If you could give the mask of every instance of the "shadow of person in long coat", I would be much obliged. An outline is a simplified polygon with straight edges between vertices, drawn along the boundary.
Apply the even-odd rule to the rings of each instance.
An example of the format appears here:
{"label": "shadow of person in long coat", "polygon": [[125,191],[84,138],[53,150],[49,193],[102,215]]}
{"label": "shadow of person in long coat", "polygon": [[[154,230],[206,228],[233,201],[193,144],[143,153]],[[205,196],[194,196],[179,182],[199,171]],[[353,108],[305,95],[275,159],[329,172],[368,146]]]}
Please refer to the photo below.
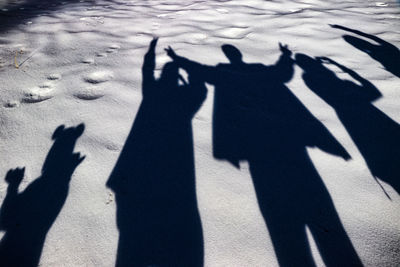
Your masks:
{"label": "shadow of person in long coat", "polygon": [[243,61],[240,50],[231,45],[225,45],[221,47],[230,62],[213,66],[204,65],[179,56],[170,47],[167,51],[170,57],[183,68],[198,73],[206,82],[215,86],[215,94],[213,114],[213,148],[215,157],[227,160],[239,167],[239,160],[248,160],[260,209],[267,225],[280,266],[315,266],[306,232],[306,227],[310,230],[326,266],[361,266],[362,264],[340,220],[328,191],[313,164],[307,152],[306,147],[315,147],[348,160],[350,156],[323,125],[307,109],[289,89],[285,84],[290,81],[293,75],[293,64],[292,53],[287,46],[280,45],[281,55],[276,64],[267,66],[257,63],[250,64]]}
{"label": "shadow of person in long coat", "polygon": [[189,72],[188,82],[179,75],[178,67],[175,63],[171,62],[165,64],[159,79],[154,78],[156,38],[151,43],[149,49],[144,58],[142,70],[143,80],[142,87],[143,99],[133,125],[120,156],[107,184],[116,193],[117,215],[117,223],[120,235],[119,239],[116,266],[203,266],[203,241],[201,224],[197,204],[196,194],[192,126],[192,119],[206,97],[206,87],[196,76]]}

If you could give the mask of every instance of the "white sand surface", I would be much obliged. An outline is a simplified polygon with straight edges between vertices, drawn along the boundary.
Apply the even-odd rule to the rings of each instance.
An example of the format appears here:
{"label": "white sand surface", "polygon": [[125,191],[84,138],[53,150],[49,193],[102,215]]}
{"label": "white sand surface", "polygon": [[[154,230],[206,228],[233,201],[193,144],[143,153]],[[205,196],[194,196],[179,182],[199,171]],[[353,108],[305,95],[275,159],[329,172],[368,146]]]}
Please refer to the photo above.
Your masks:
{"label": "white sand surface", "polygon": [[[356,72],[375,86],[382,96],[369,104],[388,116],[397,129],[400,122],[400,80],[379,62],[341,38],[345,34],[373,42],[354,33],[330,27],[329,24],[338,24],[376,36],[400,48],[400,6],[397,1],[273,0],[269,1],[255,0],[193,0],[183,1],[157,0],[67,1],[63,2],[17,1],[0,1],[0,183],[0,204],[5,200],[8,185],[4,178],[10,169],[25,167],[25,175],[19,187],[20,193],[42,174],[42,166],[53,144],[52,135],[58,126],[75,127],[83,122],[85,130],[72,149],[85,157],[73,172],[65,201],[46,234],[40,258],[40,266],[113,266],[116,262],[119,233],[116,220],[115,192],[106,185],[126,141],[142,100],[142,64],[151,39],[158,36],[155,76],[159,77],[163,65],[170,60],[163,48],[171,46],[178,55],[212,66],[228,62],[220,46],[228,43],[240,49],[244,62],[274,65],[280,56],[279,43],[287,44],[294,54],[328,57]],[[315,147],[307,147],[307,153],[328,191],[340,220],[360,259],[365,266],[400,266],[400,197],[390,181],[374,176],[361,149],[334,107],[320,95],[310,90],[302,78],[303,70],[295,64],[293,77],[286,85],[293,94],[329,131],[351,157],[348,161]],[[204,266],[279,266],[270,233],[260,209],[247,159],[241,160],[239,169],[227,161],[213,157],[212,126],[214,87],[209,83],[207,98],[192,120],[195,166],[195,189],[203,236]],[[306,221],[304,227],[316,266],[325,266],[318,243]],[[325,63],[340,78],[359,83],[337,67]],[[399,130],[382,135],[400,142]],[[36,192],[41,199],[52,191],[50,186]],[[7,235],[7,223],[1,226],[0,238]],[[400,158],[388,158],[392,165],[400,165]],[[372,146],[386,141],[370,139]],[[148,262],[154,266],[168,266],[161,262]],[[289,193],[278,187],[282,196]],[[62,167],[64,158],[60,158],[58,164]],[[46,211],[46,200],[40,207]]]}

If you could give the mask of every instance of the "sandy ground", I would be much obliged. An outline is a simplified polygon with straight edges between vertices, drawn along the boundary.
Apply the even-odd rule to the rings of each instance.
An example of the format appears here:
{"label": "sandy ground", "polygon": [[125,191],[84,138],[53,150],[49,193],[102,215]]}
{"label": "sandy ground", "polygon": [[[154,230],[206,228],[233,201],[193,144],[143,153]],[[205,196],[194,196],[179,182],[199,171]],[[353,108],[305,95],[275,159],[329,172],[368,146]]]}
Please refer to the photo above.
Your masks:
{"label": "sandy ground", "polygon": [[[395,185],[399,183],[400,173],[389,167],[388,180],[378,176],[369,160],[384,159],[392,166],[400,165],[399,153],[390,153],[386,147],[368,152],[368,148],[388,142],[389,149],[399,148],[400,94],[398,50],[386,51],[384,57],[395,60],[392,70],[374,58],[342,38],[345,33],[377,45],[376,40],[328,25],[337,24],[376,36],[395,46],[400,47],[399,2],[312,0],[163,1],[159,0],[139,1],[82,1],[46,3],[37,1],[27,4],[22,1],[2,2],[0,13],[0,178],[0,203],[5,200],[8,184],[4,178],[10,169],[25,167],[25,175],[19,187],[20,193],[45,172],[44,162],[51,162],[51,148],[54,141],[68,139],[69,148],[85,157],[80,164],[76,157],[74,166],[65,167],[71,156],[72,150],[56,158],[53,174],[73,172],[71,180],[65,182],[65,202],[58,206],[59,212],[49,219],[40,259],[40,266],[114,266],[116,259],[119,233],[116,220],[116,193],[106,185],[126,141],[142,100],[142,64],[152,38],[157,37],[155,76],[159,76],[163,65],[170,60],[163,48],[172,46],[177,54],[201,63],[214,66],[228,61],[221,49],[221,45],[230,44],[240,49],[245,62],[273,65],[280,57],[279,43],[287,44],[293,55],[300,53],[315,57],[328,57],[354,71],[373,84],[381,95],[368,102],[374,114],[379,113],[391,126],[383,129],[380,141],[371,136],[369,145],[359,143],[338,107],[310,88],[302,77],[304,70],[295,64],[293,78],[285,84],[290,91],[347,151],[351,158],[347,160],[326,152],[315,146],[307,148],[307,153],[330,195],[340,221],[364,266],[400,266],[400,197]],[[214,86],[207,84],[207,98],[192,120],[193,132],[196,196],[201,222],[205,266],[279,266],[271,238],[261,211],[247,160],[240,160],[240,169],[227,161],[213,158],[212,121]],[[38,204],[45,212],[53,200],[44,196],[54,194],[52,185],[39,186],[24,201]],[[316,266],[324,266],[318,244],[308,224],[303,226]],[[381,127],[379,119],[368,119],[369,111],[352,119],[369,124],[363,132],[367,135]],[[361,86],[359,81],[333,64],[323,64],[337,74],[338,79],[346,79]],[[46,216],[34,213],[22,220],[22,224],[31,224],[33,233],[41,222],[34,222],[37,216]],[[52,136],[58,126],[75,127],[84,123],[83,133],[77,128],[62,131],[60,135]],[[5,240],[10,223],[2,217],[1,234]],[[277,189],[282,196],[292,193],[282,188]],[[385,162],[379,162],[377,169],[386,169]],[[18,215],[11,215],[11,224]],[[21,247],[20,258],[26,254]],[[162,262],[147,263],[162,266]],[[22,213],[30,211],[20,207]],[[6,211],[3,202],[2,215]]]}

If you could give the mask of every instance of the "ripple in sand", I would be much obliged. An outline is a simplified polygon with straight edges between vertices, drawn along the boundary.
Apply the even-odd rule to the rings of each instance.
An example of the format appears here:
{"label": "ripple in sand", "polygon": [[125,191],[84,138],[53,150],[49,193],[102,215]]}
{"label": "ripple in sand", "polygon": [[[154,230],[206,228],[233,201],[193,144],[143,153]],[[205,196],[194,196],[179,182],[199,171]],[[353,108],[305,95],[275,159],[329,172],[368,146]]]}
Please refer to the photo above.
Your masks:
{"label": "ripple in sand", "polygon": [[229,10],[222,8],[217,8],[216,11],[222,14],[228,14],[229,12]]}
{"label": "ripple in sand", "polygon": [[216,31],[214,35],[216,37],[224,38],[229,39],[242,39],[246,37],[251,31],[245,28],[233,27],[229,27],[231,28],[228,28]]}

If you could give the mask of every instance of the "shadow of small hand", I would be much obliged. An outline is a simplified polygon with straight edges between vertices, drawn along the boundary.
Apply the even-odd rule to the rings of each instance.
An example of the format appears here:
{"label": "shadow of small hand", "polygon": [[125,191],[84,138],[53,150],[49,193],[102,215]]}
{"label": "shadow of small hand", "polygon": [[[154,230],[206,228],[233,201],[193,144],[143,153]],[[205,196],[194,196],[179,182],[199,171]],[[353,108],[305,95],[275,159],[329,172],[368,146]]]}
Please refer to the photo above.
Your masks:
{"label": "shadow of small hand", "polygon": [[172,46],[167,46],[169,47],[164,49],[167,53],[168,56],[173,60],[175,60],[177,58],[177,54],[175,52],[171,47]]}
{"label": "shadow of small hand", "polygon": [[284,45],[281,43],[279,43],[280,51],[281,51],[283,55],[291,57],[290,56],[292,55],[292,51],[288,48],[288,45]]}
{"label": "shadow of small hand", "polygon": [[21,168],[18,168],[9,170],[6,175],[5,180],[7,183],[15,185],[19,185],[23,179],[25,170],[25,167]]}
{"label": "shadow of small hand", "polygon": [[72,154],[71,160],[70,163],[71,169],[75,169],[85,158],[87,156],[81,156],[81,155],[79,152],[77,153]]}

